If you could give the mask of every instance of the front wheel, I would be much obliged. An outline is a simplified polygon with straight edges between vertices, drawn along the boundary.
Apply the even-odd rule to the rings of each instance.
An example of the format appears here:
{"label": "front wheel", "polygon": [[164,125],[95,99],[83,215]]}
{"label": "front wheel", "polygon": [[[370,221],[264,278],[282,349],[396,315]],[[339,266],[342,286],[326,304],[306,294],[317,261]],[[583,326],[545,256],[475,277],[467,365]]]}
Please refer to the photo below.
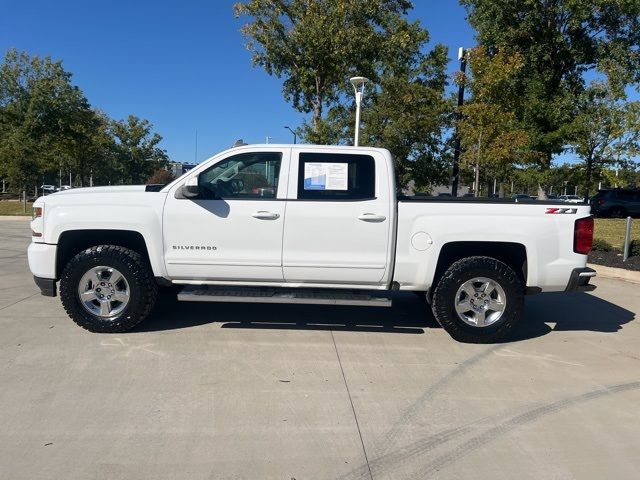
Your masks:
{"label": "front wheel", "polygon": [[524,288],[521,281],[512,268],[494,258],[477,256],[464,258],[453,263],[441,277],[435,289],[432,300],[432,309],[437,321],[456,340],[468,343],[493,343],[506,337],[515,329],[523,313]]}
{"label": "front wheel", "polygon": [[68,314],[75,323],[91,332],[106,333],[121,333],[132,328],[145,318],[155,303],[157,292],[157,285],[149,268],[140,254],[127,248],[111,245],[100,245],[85,250],[77,254],[65,267],[60,282],[60,294],[63,306]]}

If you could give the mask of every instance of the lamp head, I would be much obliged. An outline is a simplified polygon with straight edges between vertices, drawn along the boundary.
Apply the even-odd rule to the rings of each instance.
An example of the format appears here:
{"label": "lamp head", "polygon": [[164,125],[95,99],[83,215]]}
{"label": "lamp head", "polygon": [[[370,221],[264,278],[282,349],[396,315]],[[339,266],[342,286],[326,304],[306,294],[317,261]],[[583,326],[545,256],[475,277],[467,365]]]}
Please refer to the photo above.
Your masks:
{"label": "lamp head", "polygon": [[354,88],[356,92],[365,90],[364,89],[364,87],[369,80],[368,78],[364,77],[352,77],[351,79],[350,77],[350,82]]}

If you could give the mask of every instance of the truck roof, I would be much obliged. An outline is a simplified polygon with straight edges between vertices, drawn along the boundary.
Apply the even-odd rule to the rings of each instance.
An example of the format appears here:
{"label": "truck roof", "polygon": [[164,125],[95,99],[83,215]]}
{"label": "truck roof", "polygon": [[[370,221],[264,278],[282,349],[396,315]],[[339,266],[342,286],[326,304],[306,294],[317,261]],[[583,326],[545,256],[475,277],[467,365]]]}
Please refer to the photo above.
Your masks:
{"label": "truck roof", "polygon": [[263,143],[259,144],[250,144],[232,147],[233,150],[240,149],[271,148],[299,148],[325,150],[346,150],[344,149],[353,150],[372,150],[386,153],[389,151],[384,148],[365,146],[339,145],[328,145],[306,144],[300,144],[272,143],[266,144]]}

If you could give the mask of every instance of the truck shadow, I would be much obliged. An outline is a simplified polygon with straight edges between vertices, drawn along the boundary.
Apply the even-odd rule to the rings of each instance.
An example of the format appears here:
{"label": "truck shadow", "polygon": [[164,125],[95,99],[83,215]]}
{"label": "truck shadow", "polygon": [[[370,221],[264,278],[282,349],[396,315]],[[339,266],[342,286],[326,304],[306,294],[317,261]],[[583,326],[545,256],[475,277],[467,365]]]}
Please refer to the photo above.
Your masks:
{"label": "truck shadow", "polygon": [[[161,292],[155,308],[146,320],[137,327],[132,332],[149,332],[188,328],[213,323],[222,323],[221,328],[254,329],[323,330],[412,334],[423,334],[427,328],[440,328],[423,297],[410,292],[399,292],[394,295],[392,308],[278,304],[227,303],[205,303],[177,302],[174,291]],[[582,293],[549,293],[526,297],[525,317],[519,329],[507,341],[511,342],[539,337],[554,331],[590,331],[606,333],[614,333],[621,329],[623,325],[634,320],[635,313],[594,296]]]}

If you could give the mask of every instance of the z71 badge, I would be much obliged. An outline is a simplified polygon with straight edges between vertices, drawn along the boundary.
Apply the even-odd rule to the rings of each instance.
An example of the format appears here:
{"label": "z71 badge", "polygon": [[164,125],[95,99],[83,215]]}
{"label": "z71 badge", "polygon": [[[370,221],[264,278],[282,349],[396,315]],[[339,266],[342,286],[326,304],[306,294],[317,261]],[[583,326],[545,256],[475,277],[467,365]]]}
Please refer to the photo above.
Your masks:
{"label": "z71 badge", "polygon": [[577,212],[577,208],[547,208],[545,213],[548,214],[576,214]]}

